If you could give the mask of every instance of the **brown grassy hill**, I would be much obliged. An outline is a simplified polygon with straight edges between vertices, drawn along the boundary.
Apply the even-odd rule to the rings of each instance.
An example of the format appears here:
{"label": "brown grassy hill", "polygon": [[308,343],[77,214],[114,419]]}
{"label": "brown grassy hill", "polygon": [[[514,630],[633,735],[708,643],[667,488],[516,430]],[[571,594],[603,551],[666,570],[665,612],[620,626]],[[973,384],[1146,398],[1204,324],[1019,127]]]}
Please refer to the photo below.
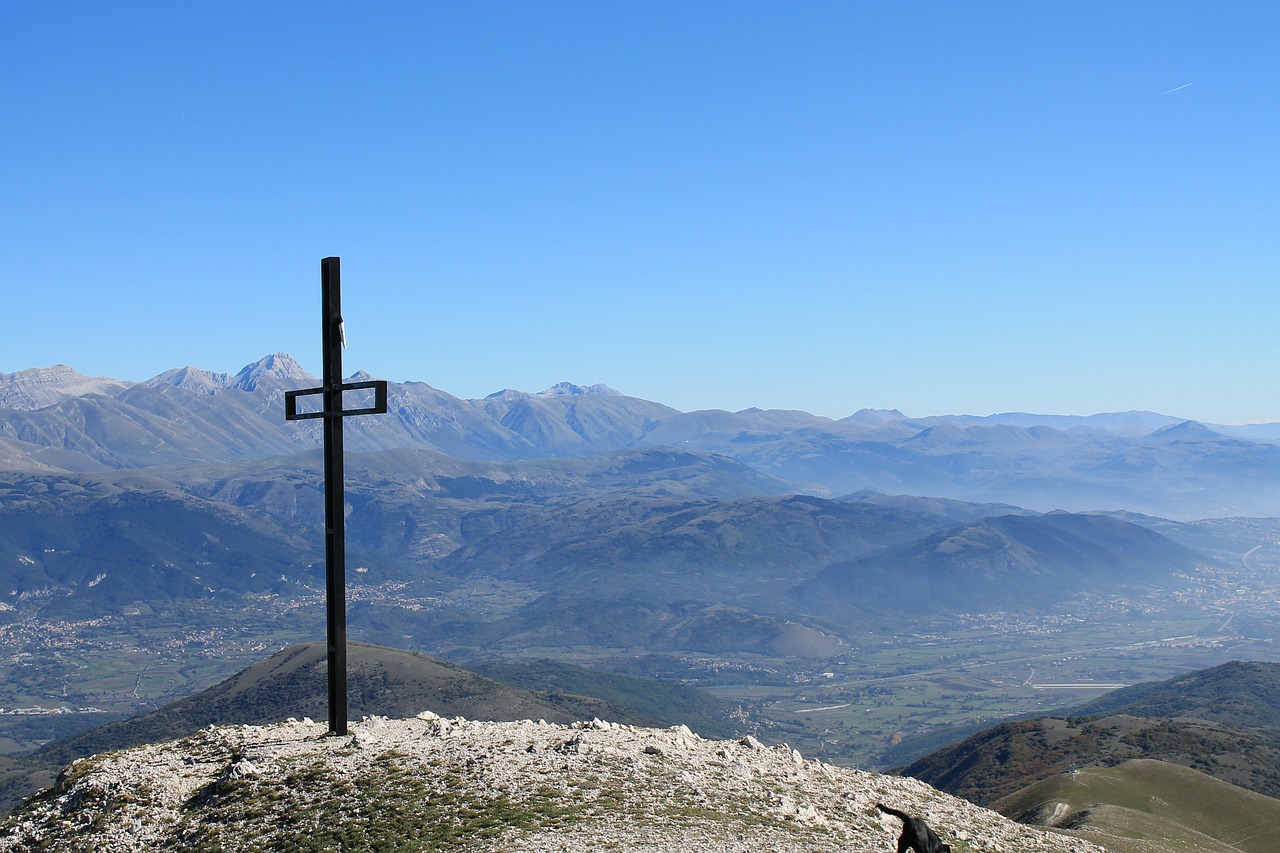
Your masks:
{"label": "brown grassy hill", "polygon": [[[51,783],[59,769],[78,757],[186,736],[213,724],[265,724],[291,718],[328,719],[327,654],[324,643],[308,643],[289,647],[209,689],[137,717],[105,725],[50,744],[21,759],[10,759],[9,766],[0,766],[0,811],[7,811],[20,799]],[[531,691],[511,687],[458,666],[422,654],[365,643],[348,643],[348,712],[353,721],[365,715],[408,717],[426,709],[447,717],[500,721],[528,719],[562,723],[599,718],[641,725],[667,724],[672,722],[607,701],[556,691]]]}
{"label": "brown grassy hill", "polygon": [[[565,723],[599,716],[647,724],[655,721],[608,702],[560,693],[540,693],[512,688],[451,663],[413,652],[353,641],[348,644],[348,715],[353,720],[369,714],[404,717],[427,709],[443,715],[485,720],[540,719]],[[63,763],[79,755],[188,735],[211,724],[263,724],[293,717],[327,720],[327,652],[323,643],[306,643],[289,647],[203,692],[142,715],[95,729],[38,751],[35,755]]]}
{"label": "brown grassy hill", "polygon": [[1073,763],[1079,767],[1109,767],[1131,759],[1152,758],[1193,768],[1232,784],[1270,796],[1280,796],[1280,736],[1273,729],[1238,730],[1207,721],[1117,715],[1095,719],[1045,717],[1002,724],[974,735],[913,762],[900,771],[946,791],[982,804],[991,803],[1032,783],[1066,772]]}
{"label": "brown grassy hill", "polygon": [[1091,768],[1050,777],[991,804],[994,809],[1020,822],[1072,829],[1118,853],[1142,853],[1158,842],[1168,849],[1222,853],[1270,853],[1280,848],[1280,800],[1242,789],[1189,768],[1156,760],[1131,760],[1109,768]]}
{"label": "brown grassy hill", "polygon": [[987,804],[1032,783],[1065,772],[1070,765],[1108,767],[1133,759],[1155,759],[1193,768],[1225,782],[1273,797],[1280,797],[1280,664],[1235,661],[1157,682],[1145,683],[1114,691],[1077,709],[1072,717],[1047,717],[1006,723],[987,729],[921,758],[903,770],[946,791]]}

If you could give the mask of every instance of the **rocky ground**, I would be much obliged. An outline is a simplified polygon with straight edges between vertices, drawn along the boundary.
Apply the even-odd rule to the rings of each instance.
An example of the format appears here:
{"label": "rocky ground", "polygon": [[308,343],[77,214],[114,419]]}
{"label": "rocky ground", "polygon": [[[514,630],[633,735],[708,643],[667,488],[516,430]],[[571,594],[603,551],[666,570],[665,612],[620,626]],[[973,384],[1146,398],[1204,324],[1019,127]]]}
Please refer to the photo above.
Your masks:
{"label": "rocky ground", "polygon": [[629,850],[638,853],[893,853],[901,822],[874,810],[877,801],[924,817],[958,853],[1099,853],[1103,849],[1080,838],[1021,825],[911,779],[843,769],[808,760],[787,747],[765,747],[750,737],[737,741],[703,740],[684,727],[647,729],[595,721],[567,726],[535,722],[493,723],[441,718],[428,712],[411,719],[366,718],[343,737],[327,736],[325,724],[292,720],[278,725],[211,728],[186,739],[78,760],[66,769],[55,788],[34,798],[1,825],[0,850],[132,851],[165,847],[188,850],[412,850],[556,853]]}

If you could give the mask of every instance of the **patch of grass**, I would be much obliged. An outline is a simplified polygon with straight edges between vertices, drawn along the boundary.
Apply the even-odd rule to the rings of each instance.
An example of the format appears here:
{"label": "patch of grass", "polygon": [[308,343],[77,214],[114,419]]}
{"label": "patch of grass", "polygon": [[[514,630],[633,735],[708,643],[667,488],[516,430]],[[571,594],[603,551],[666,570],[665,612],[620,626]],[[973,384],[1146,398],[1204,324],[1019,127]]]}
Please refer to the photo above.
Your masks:
{"label": "patch of grass", "polygon": [[193,800],[175,839],[186,849],[198,851],[232,850],[351,851],[374,850],[387,853],[460,850],[479,839],[494,839],[508,833],[567,825],[585,814],[580,803],[564,804],[557,789],[543,785],[519,796],[478,790],[474,781],[468,782],[457,773],[407,762],[399,752],[381,754],[369,771],[354,778],[340,778],[318,761],[292,768],[278,781],[247,779],[222,784],[200,803]]}

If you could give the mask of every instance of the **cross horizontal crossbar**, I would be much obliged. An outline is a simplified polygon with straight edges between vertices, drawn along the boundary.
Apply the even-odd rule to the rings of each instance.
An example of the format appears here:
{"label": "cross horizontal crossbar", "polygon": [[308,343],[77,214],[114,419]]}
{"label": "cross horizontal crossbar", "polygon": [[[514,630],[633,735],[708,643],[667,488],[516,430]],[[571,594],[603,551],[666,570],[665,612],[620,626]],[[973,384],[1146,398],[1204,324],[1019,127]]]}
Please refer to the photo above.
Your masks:
{"label": "cross horizontal crossbar", "polygon": [[[319,387],[285,392],[285,416],[287,421],[331,417],[343,417],[357,415],[387,413],[388,382],[383,379],[350,383],[345,383],[332,388]],[[297,409],[297,397],[321,395],[330,390],[341,392],[362,389],[374,389],[374,405],[370,407],[347,409],[341,408],[341,397],[339,392],[338,399],[338,409],[334,411],[323,410],[299,413]]]}

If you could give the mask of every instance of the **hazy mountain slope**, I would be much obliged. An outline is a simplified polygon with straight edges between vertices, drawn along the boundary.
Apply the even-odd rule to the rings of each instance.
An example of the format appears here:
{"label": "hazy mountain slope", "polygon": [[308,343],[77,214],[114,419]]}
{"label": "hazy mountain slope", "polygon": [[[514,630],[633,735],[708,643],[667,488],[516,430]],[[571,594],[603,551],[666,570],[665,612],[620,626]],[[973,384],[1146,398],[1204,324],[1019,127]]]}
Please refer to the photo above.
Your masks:
{"label": "hazy mountain slope", "polygon": [[1186,717],[1210,721],[1233,727],[1265,727],[1280,730],[1280,663],[1234,661],[1214,667],[1195,671],[1159,682],[1147,682],[1112,691],[1074,710],[1076,716],[1102,716],[1120,714],[1147,717]]}
{"label": "hazy mountain slope", "polygon": [[[790,479],[821,482],[844,493],[870,488],[889,493],[925,494],[974,500],[1002,500],[980,492],[990,486],[993,471],[1002,471],[1002,486],[1014,488],[1038,488],[1037,482],[1052,468],[1123,446],[1123,441],[1107,433],[1065,432],[1045,427],[962,426],[902,420],[870,427],[842,422],[825,430],[776,432],[766,440],[750,441],[735,455],[762,471]],[[708,445],[706,450],[724,450]]]}
{"label": "hazy mountain slope", "polygon": [[536,592],[537,597],[508,617],[474,625],[468,634],[450,635],[465,644],[577,645],[674,650],[729,651],[824,657],[841,652],[844,643],[802,620],[780,593],[836,559],[915,539],[946,523],[942,520],[871,505],[806,497],[718,500],[604,496],[522,513],[522,519],[450,554],[441,567],[460,583],[487,576],[517,582]]}
{"label": "hazy mountain slope", "polygon": [[[1157,534],[1113,518],[1064,514],[986,519],[939,538],[949,519],[928,512],[806,496],[759,497],[777,484],[729,458],[651,447],[578,458],[510,463],[473,463],[418,449],[349,454],[347,491],[350,558],[369,570],[360,581],[411,580],[421,594],[435,594],[486,578],[521,584],[523,593],[500,615],[468,611],[464,601],[428,621],[403,613],[353,612],[373,629],[468,646],[557,644],[826,657],[843,651],[841,636],[869,618],[844,573],[861,558],[884,595],[927,561],[917,555],[942,555],[941,582],[959,584],[988,607],[1014,592],[1033,602],[1112,582],[1109,573],[1123,573],[1126,582],[1149,580],[1141,561],[1162,558],[1161,571],[1173,571],[1184,555]],[[11,589],[24,593],[59,590],[119,604],[159,595],[195,596],[317,586],[323,503],[319,461],[315,452],[233,466],[159,466],[138,472],[18,479],[0,499],[0,555],[10,554]],[[816,577],[838,588],[789,598],[783,593]],[[914,506],[960,513],[959,505],[916,501]],[[999,589],[993,598],[980,590],[982,582]],[[971,606],[953,595],[944,607]],[[987,563],[967,558],[958,541]]]}
{"label": "hazy mountain slope", "polygon": [[748,601],[754,608],[730,606],[718,603],[685,605],[676,610],[676,618],[664,624],[650,637],[649,646],[655,650],[676,651],[690,650],[716,654],[733,654],[744,653],[786,658],[811,658],[823,660],[847,653],[849,645],[828,626],[816,627],[797,618],[787,618],[769,613],[773,608],[761,598]]}
{"label": "hazy mountain slope", "polygon": [[556,449],[555,455],[593,455],[633,445],[651,424],[677,414],[676,410],[660,404],[628,397],[604,386],[584,387],[563,383],[537,395],[508,390],[480,401],[485,411],[505,428],[522,437],[535,447]]}
{"label": "hazy mountain slope", "polygon": [[775,607],[762,601],[759,610],[713,602],[677,599],[660,585],[622,590],[602,584],[577,591],[565,590],[543,594],[510,617],[470,626],[470,631],[449,635],[456,642],[486,650],[560,647],[609,648],[628,654],[651,651],[748,654],[825,659],[844,652],[848,645],[830,629],[767,612]]}
{"label": "hazy mountain slope", "polygon": [[1256,568],[1256,561],[1249,555],[1262,545],[1264,550],[1280,542],[1280,518],[1255,518],[1223,517],[1180,523],[1167,522],[1167,526],[1153,525],[1154,529],[1195,550],[1252,570]]}
{"label": "hazy mountain slope", "polygon": [[952,525],[966,524],[990,517],[1009,515],[1037,515],[1037,512],[1006,504],[975,503],[944,498],[903,495],[889,495],[873,490],[863,490],[844,497],[844,500],[866,503],[903,510],[927,516],[934,516],[944,519]]}
{"label": "hazy mountain slope", "polygon": [[[592,645],[624,649],[731,651],[821,657],[842,653],[842,636],[871,620],[894,620],[897,607],[910,607],[912,613],[1038,608],[1081,596],[1145,584],[1178,585],[1198,556],[1147,529],[1114,518],[1065,514],[996,517],[939,533],[928,533],[947,520],[856,502],[794,496],[724,502],[613,498],[589,500],[530,514],[523,521],[454,552],[443,564],[455,578],[496,577],[525,584],[540,595],[511,615],[450,636],[465,645]],[[843,553],[872,553],[822,568]]]}
{"label": "hazy mountain slope", "polygon": [[745,413],[689,413],[657,424],[647,440],[687,441],[704,450],[729,454],[763,472],[796,482],[819,483],[841,494],[869,488],[888,493],[929,495],[983,502],[995,501],[1042,510],[1126,508],[1177,517],[1237,514],[1275,514],[1280,511],[1280,492],[1275,478],[1280,469],[1280,448],[1271,441],[1228,436],[1198,425],[1194,432],[1176,419],[1145,413],[1075,419],[1012,414],[985,418],[946,416],[913,420],[888,414],[871,420],[853,418],[821,424],[796,420],[789,429],[768,428]]}
{"label": "hazy mountain slope", "polygon": [[1052,513],[1039,516],[998,516],[935,534],[915,543],[835,565],[796,587],[791,593],[797,600],[819,612],[837,614],[866,608],[905,607],[926,611],[974,611],[1034,609],[1074,597],[1082,591],[1094,592],[1128,584],[1156,583],[1164,585],[1177,583],[1176,573],[1192,570],[1200,556],[1150,530],[1107,516]]}
{"label": "hazy mountain slope", "polygon": [[109,466],[87,455],[59,447],[50,447],[0,435],[0,471],[36,473],[103,472],[111,470]]}
{"label": "hazy mountain slope", "polygon": [[1017,821],[1036,825],[1068,827],[1118,853],[1148,851],[1153,842],[1178,851],[1269,853],[1280,848],[1280,800],[1239,788],[1183,766],[1155,760],[1131,760],[1109,768],[1090,768],[1051,777],[992,803],[992,808]]}
{"label": "hazy mountain slope", "polygon": [[1046,427],[1061,431],[1072,430],[1080,431],[1091,430],[1102,431],[1120,435],[1142,436],[1157,430],[1180,423],[1182,419],[1148,411],[1130,411],[1079,416],[1012,412],[995,414],[987,416],[961,415],[945,415],[914,419],[921,424],[940,423],[986,426],[1003,425],[1023,428]]}
{"label": "hazy mountain slope", "polygon": [[455,574],[483,573],[520,580],[538,581],[546,588],[608,582],[621,589],[658,584],[676,597],[705,595],[714,589],[720,601],[737,595],[780,590],[824,566],[842,558],[914,540],[936,528],[938,520],[866,504],[793,496],[722,501],[621,498],[609,497],[578,502],[537,515],[521,525],[452,554],[446,566]]}
{"label": "hazy mountain slope", "polygon": [[[472,463],[419,449],[347,454],[347,533],[351,559],[369,570],[359,581],[410,580],[424,596],[495,578],[522,586],[501,614],[468,610],[465,598],[429,620],[406,612],[356,611],[379,636],[406,635],[478,649],[490,645],[577,645],[825,657],[842,652],[844,635],[885,612],[861,606],[909,593],[927,610],[986,609],[1056,601],[1117,583],[1162,582],[1195,558],[1151,531],[1108,517],[1055,514],[984,519],[940,535],[951,520],[931,512],[975,514],[983,508],[944,501],[910,500],[898,507],[802,496],[761,496],[784,486],[728,458],[664,448],[638,448],[591,457],[499,463]],[[121,604],[160,595],[188,597],[317,586],[323,505],[319,455],[312,452],[233,466],[157,466],[138,472],[52,477],[20,476],[0,499],[0,557],[9,554],[10,589],[30,595],[58,591],[60,608],[92,599]]]}
{"label": "hazy mountain slope", "polygon": [[790,410],[767,410],[752,408],[741,411],[705,410],[672,414],[649,425],[640,440],[643,444],[653,446],[675,446],[728,455],[742,459],[795,439],[800,440],[812,436],[843,435],[860,437],[869,434],[883,434],[879,428],[836,422],[827,418]]}
{"label": "hazy mountain slope", "polygon": [[[114,398],[97,395],[88,395],[60,401],[52,406],[34,411],[7,411],[0,426],[6,436],[30,443],[84,454],[111,468],[142,467],[155,464],[226,460],[223,448],[203,442],[199,430],[181,429],[181,421],[174,422],[171,408],[166,406],[158,413],[142,410]],[[278,446],[272,448],[272,452],[279,452]]]}
{"label": "hazy mountain slope", "polygon": [[[786,486],[727,458],[661,448],[617,451],[593,457],[497,463],[464,461],[431,451],[406,449],[346,455],[349,541],[405,560],[434,560],[494,532],[518,525],[549,504],[564,504],[588,495],[625,493],[640,499],[738,498],[786,492]],[[315,452],[235,466],[189,466],[156,471],[197,495],[266,513],[282,524],[312,530],[323,523],[323,486],[320,454]]]}
{"label": "hazy mountain slope", "polygon": [[66,602],[67,607],[90,607],[139,601],[157,601],[175,597],[198,598],[212,594],[285,589],[297,582],[315,549],[294,541],[268,521],[233,507],[187,495],[158,479],[135,477],[132,482],[92,475],[43,477],[15,476],[0,484],[0,587],[11,602],[34,597]]}

